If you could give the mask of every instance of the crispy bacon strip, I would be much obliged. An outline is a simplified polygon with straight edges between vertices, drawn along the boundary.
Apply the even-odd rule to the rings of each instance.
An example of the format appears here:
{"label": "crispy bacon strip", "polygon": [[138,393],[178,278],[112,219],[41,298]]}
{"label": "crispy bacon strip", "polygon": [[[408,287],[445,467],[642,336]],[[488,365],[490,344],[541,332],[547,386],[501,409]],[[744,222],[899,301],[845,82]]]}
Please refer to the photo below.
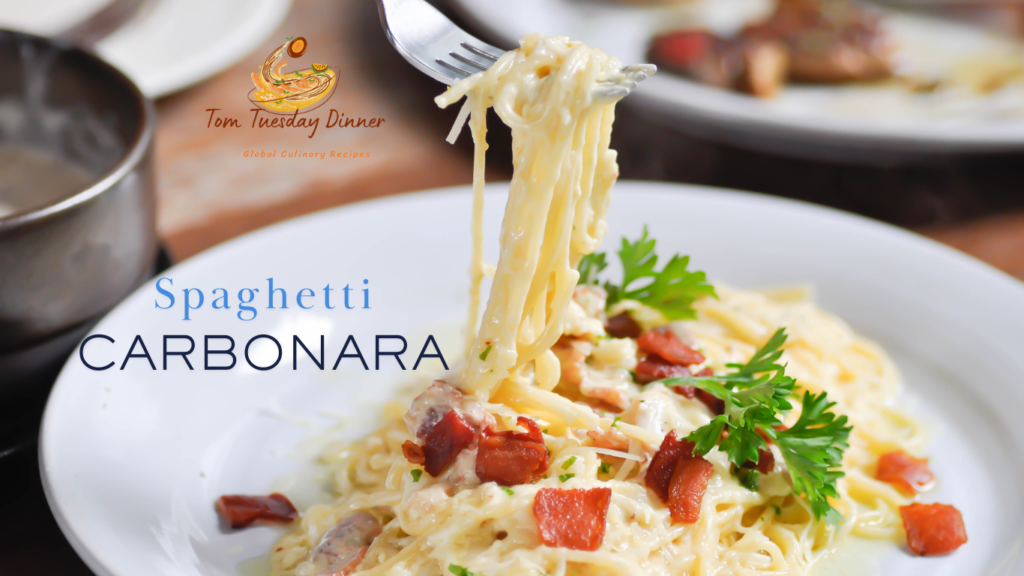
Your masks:
{"label": "crispy bacon strip", "polygon": [[653,457],[644,478],[644,484],[654,492],[662,502],[668,504],[674,522],[694,523],[699,519],[701,502],[714,467],[702,457],[693,455],[694,444],[686,439],[677,439],[675,431],[671,430],[665,437],[659,449]]}
{"label": "crispy bacon strip", "polygon": [[773,470],[775,461],[773,452],[768,449],[759,449],[758,454],[758,461],[755,467],[756,470],[763,474],[767,474]]}
{"label": "crispy bacon strip", "polygon": [[653,457],[644,478],[644,484],[658,495],[663,502],[667,502],[669,497],[669,489],[674,471],[679,460],[685,457],[691,457],[695,446],[691,441],[677,439],[675,431],[671,429],[663,440],[658,450]]}
{"label": "crispy bacon strip", "polygon": [[286,496],[278,493],[273,493],[267,496],[225,495],[218,499],[215,506],[218,514],[226,520],[232,528],[237,529],[249,526],[257,522],[272,523],[291,523],[298,515],[298,511]]}
{"label": "crispy bacon strip", "polygon": [[642,328],[631,316],[628,312],[623,312],[608,319],[605,325],[605,330],[611,337],[618,338],[639,338],[642,334]]}
{"label": "crispy bacon strip", "polygon": [[943,554],[954,551],[968,541],[961,513],[954,506],[943,504],[927,504],[915,503],[908,506],[900,507],[900,513],[907,537],[908,547],[917,555],[926,556]]}
{"label": "crispy bacon strip", "polygon": [[538,491],[533,504],[533,512],[538,524],[542,542],[547,546],[568,548],[573,550],[596,551],[602,544],[606,528],[606,518],[612,492],[610,488],[578,489],[561,489],[545,488]]}
{"label": "crispy bacon strip", "polygon": [[[709,393],[691,386],[685,386],[681,385],[672,387],[673,391],[689,399],[695,398],[705,404],[712,413],[716,415],[724,413],[725,406],[724,401]],[[706,367],[693,376],[699,377],[710,376],[714,374],[711,369]],[[638,379],[639,381],[639,364],[637,368]]]}
{"label": "crispy bacon strip", "polygon": [[934,476],[927,466],[928,460],[915,458],[902,451],[898,450],[884,454],[879,458],[875,476],[878,480],[892,484],[898,491],[907,496],[912,496],[924,486],[934,480]]}
{"label": "crispy bacon strip", "polygon": [[427,436],[422,450],[424,457],[423,467],[426,472],[435,477],[439,476],[458,455],[461,451],[470,445],[476,436],[475,432],[455,410],[451,410],[435,425]]}
{"label": "crispy bacon strip", "polygon": [[678,378],[691,375],[689,370],[683,366],[669,363],[656,356],[649,356],[638,363],[634,371],[637,383],[643,384],[667,378]]}
{"label": "crispy bacon strip", "polygon": [[704,355],[684,343],[671,331],[651,330],[641,335],[637,342],[639,350],[650,355],[655,355],[670,363],[687,366],[701,363],[705,361]]}
{"label": "crispy bacon strip", "polygon": [[713,465],[701,456],[681,458],[676,465],[671,480],[669,491],[668,505],[673,521],[686,524],[693,524],[699,520],[702,500],[710,478],[713,472]]}
{"label": "crispy bacon strip", "polygon": [[524,433],[512,431],[495,432],[491,429],[485,429],[480,437],[475,472],[482,482],[493,481],[504,486],[510,486],[534,482],[542,477],[548,467],[548,454],[540,429],[532,419],[521,416],[517,420],[518,425],[529,431]]}

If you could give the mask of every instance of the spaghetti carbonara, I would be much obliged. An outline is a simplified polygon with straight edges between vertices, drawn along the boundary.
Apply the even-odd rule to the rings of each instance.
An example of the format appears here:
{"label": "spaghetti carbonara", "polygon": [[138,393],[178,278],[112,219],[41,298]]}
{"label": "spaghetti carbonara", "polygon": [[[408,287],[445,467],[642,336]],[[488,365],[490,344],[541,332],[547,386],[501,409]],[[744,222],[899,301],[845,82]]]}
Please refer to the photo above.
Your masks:
{"label": "spaghetti carbonara", "polygon": [[[645,291],[592,283],[578,271],[600,244],[617,166],[609,141],[615,102],[601,86],[628,81],[619,62],[598,50],[564,38],[531,35],[488,70],[460,82],[436,100],[444,108],[464,98],[476,147],[470,349],[463,369],[389,410],[383,428],[324,457],[336,472],[337,501],[307,509],[270,553],[274,573],[293,576],[360,575],[689,575],[802,574],[846,534],[900,542],[903,537],[900,512],[916,495],[876,476],[882,454],[920,454],[925,437],[919,424],[893,406],[901,384],[894,364],[878,346],[854,333],[846,323],[814,306],[806,289],[748,291],[719,286],[671,310],[652,304],[655,292],[679,288],[657,284],[671,272],[688,282],[703,279],[681,273],[687,261],[674,259],[659,273],[644,261],[633,268],[622,254],[625,271],[655,278]],[[742,366],[778,340],[781,326],[789,333],[779,351],[786,377],[796,379],[792,410],[781,411],[780,424],[758,432],[768,438],[750,462],[730,457],[726,441],[739,442],[740,429],[709,437],[716,444],[701,455],[687,439],[735,416],[737,408],[708,393],[717,375],[742,374]],[[826,523],[795,483],[785,431],[799,430],[805,415],[797,393],[828,393],[840,429],[842,477],[830,477],[836,493],[821,501],[843,519]],[[512,128],[515,168],[500,237],[501,250],[487,304],[477,327],[477,291],[486,272],[481,250],[485,113],[489,106]],[[779,367],[769,385],[793,388]]]}

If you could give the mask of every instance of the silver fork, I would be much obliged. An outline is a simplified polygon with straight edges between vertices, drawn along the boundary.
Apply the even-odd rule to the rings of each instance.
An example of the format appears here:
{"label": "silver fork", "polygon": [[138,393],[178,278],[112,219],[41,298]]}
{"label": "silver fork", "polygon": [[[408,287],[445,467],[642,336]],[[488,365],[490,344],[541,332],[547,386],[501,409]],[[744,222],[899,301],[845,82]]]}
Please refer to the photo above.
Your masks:
{"label": "silver fork", "polygon": [[[409,63],[432,78],[448,85],[488,68],[496,62],[506,51],[486,43],[458,27],[450,20],[424,0],[377,0],[382,25],[390,42]],[[624,67],[617,76],[599,84],[598,95],[605,98],[616,99],[624,97],[636,87],[637,83],[657,70],[651,64],[638,64]]]}

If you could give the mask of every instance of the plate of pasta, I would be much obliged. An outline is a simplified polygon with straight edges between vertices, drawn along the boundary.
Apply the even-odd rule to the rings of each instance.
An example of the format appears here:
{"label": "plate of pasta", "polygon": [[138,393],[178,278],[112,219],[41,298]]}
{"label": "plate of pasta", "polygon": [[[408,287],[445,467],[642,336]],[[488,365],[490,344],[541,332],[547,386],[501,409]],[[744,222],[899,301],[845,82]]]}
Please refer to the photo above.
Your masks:
{"label": "plate of pasta", "polygon": [[[531,35],[489,70],[461,82],[436,98],[440,107],[460,104],[478,150],[474,186],[399,196],[321,212],[257,231],[188,260],[137,291],[98,325],[92,334],[117,336],[65,366],[47,406],[40,443],[43,486],[58,522],[79,554],[100,576],[167,575],[652,575],[1017,574],[1021,570],[1024,452],[1024,394],[1019,375],[1024,373],[1024,286],[965,255],[899,229],[825,208],[741,192],[689,186],[617,181],[616,155],[609,145],[616,101],[606,85],[643,79],[604,52],[564,38]],[[483,184],[487,107],[514,129],[515,174],[509,183]],[[230,300],[229,288],[266,286],[271,306]],[[220,307],[188,300],[202,289],[224,290]],[[224,366],[224,339],[237,343],[230,367]],[[167,305],[172,284],[186,308]],[[112,348],[125,358],[101,367]],[[401,351],[381,345],[400,337]],[[190,335],[194,351],[179,347]]]}

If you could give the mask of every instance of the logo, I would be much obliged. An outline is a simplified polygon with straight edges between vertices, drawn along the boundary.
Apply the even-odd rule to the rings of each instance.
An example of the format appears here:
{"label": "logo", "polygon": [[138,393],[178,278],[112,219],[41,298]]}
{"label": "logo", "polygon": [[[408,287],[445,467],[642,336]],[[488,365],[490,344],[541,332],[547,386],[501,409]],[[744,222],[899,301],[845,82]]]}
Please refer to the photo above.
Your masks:
{"label": "logo", "polygon": [[329,99],[333,92],[338,78],[338,68],[315,63],[308,68],[283,73],[282,68],[288,63],[283,60],[285,52],[290,58],[299,58],[304,54],[308,46],[306,39],[301,37],[288,37],[286,42],[269,55],[259,71],[250,75],[255,86],[247,95],[251,102],[271,113],[289,115],[308,112],[317,108]]}

